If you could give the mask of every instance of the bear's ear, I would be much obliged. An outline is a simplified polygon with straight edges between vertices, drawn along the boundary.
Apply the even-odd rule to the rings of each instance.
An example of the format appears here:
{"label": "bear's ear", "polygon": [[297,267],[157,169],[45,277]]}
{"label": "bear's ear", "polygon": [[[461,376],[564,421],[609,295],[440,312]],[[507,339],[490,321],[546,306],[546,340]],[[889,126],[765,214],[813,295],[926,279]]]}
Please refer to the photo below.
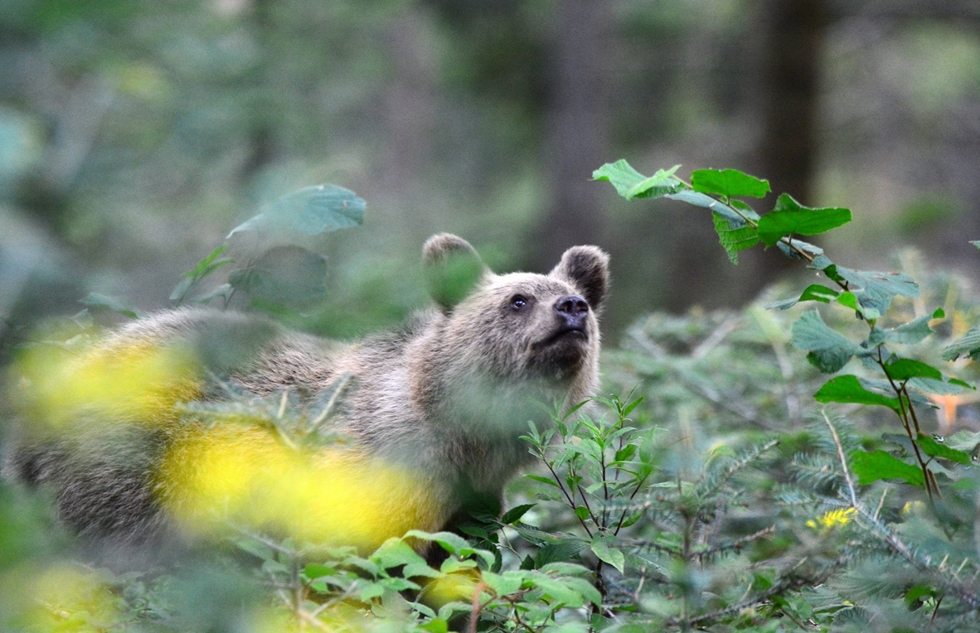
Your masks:
{"label": "bear's ear", "polygon": [[426,273],[426,278],[430,293],[443,310],[447,312],[467,296],[487,271],[475,250],[469,242],[455,235],[443,233],[430,237],[423,246],[423,263]]}
{"label": "bear's ear", "polygon": [[574,285],[582,292],[585,299],[594,311],[599,311],[609,288],[609,275],[608,270],[609,256],[596,246],[575,246],[565,251],[559,264],[551,271],[551,275],[568,281]]}

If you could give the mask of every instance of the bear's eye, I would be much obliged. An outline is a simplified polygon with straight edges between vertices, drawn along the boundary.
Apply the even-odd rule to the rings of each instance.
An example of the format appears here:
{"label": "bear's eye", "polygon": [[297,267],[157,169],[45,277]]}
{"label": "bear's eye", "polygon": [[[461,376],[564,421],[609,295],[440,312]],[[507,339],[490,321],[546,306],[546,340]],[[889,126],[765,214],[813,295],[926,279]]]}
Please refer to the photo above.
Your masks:
{"label": "bear's eye", "polygon": [[529,304],[529,300],[525,296],[521,295],[514,295],[510,300],[510,304],[511,308],[515,311],[522,311],[526,309]]}

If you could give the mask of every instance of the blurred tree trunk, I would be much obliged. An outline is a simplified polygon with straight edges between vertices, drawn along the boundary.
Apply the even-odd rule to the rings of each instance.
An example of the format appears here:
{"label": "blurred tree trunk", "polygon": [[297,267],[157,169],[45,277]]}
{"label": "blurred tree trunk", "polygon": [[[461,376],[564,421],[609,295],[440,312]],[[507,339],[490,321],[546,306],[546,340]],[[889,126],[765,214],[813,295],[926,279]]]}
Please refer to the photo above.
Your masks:
{"label": "blurred tree trunk", "polygon": [[600,200],[602,189],[591,182],[591,173],[608,159],[608,118],[610,95],[610,55],[612,27],[612,3],[593,0],[563,0],[554,4],[552,28],[547,45],[548,54],[547,73],[548,98],[545,115],[544,166],[549,207],[539,226],[535,240],[528,251],[535,260],[527,263],[538,271],[552,266],[564,250],[571,245],[600,242],[604,225]]}
{"label": "blurred tree trunk", "polygon": [[820,60],[825,29],[827,10],[824,0],[769,0],[763,13],[765,49],[760,88],[762,132],[759,154],[759,175],[769,179],[773,192],[767,202],[771,204],[780,193],[787,192],[805,205],[813,205],[813,188],[817,154],[817,131],[819,107],[819,84]]}
{"label": "blurred tree trunk", "polygon": [[274,44],[276,26],[273,14],[276,0],[252,0],[249,17],[249,25],[260,50],[259,59],[252,73],[251,86],[245,88],[246,93],[253,93],[252,109],[247,125],[248,152],[240,171],[240,180],[246,186],[270,164],[274,161],[278,152],[274,119],[277,110],[273,70],[276,52]]}

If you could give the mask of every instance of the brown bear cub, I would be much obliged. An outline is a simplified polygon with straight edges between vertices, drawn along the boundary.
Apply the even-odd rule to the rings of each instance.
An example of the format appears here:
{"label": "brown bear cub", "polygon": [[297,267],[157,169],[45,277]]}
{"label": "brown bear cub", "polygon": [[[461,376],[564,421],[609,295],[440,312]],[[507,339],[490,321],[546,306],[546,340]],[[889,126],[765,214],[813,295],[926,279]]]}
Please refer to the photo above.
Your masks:
{"label": "brown bear cub", "polygon": [[[550,274],[494,274],[485,268],[468,241],[442,233],[427,240],[422,256],[437,309],[418,314],[403,330],[347,344],[285,331],[266,319],[237,313],[187,308],[163,312],[125,326],[74,361],[66,376],[103,371],[102,384],[146,374],[149,378],[125,400],[113,397],[67,398],[53,415],[60,421],[26,427],[5,459],[6,476],[51,488],[63,519],[81,534],[122,544],[136,544],[194,531],[214,515],[264,528],[291,530],[300,538],[371,548],[410,529],[442,530],[473,497],[499,497],[506,482],[532,459],[521,437],[532,420],[541,428],[550,422],[548,407],[557,403],[565,409],[591,396],[597,387],[600,338],[597,315],[608,289],[608,255],[592,245],[569,248]],[[288,446],[268,429],[187,415],[190,408],[229,399],[231,394],[316,408],[331,399],[326,425],[342,439],[304,451]],[[291,523],[290,513],[302,515],[302,524]],[[169,367],[158,375],[145,368]],[[25,419],[40,409],[28,406]]]}

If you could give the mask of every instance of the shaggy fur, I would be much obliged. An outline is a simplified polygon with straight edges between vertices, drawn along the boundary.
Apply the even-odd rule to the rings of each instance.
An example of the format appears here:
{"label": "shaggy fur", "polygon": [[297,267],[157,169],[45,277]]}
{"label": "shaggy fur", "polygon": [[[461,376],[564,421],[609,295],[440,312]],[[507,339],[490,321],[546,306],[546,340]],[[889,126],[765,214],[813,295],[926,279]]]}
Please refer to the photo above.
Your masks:
{"label": "shaggy fur", "polygon": [[[432,500],[423,529],[440,529],[475,495],[499,496],[504,484],[532,458],[520,437],[532,419],[541,427],[550,421],[539,403],[562,402],[566,408],[592,395],[597,387],[600,338],[597,313],[608,290],[608,256],[594,246],[571,247],[549,275],[520,273],[496,275],[485,268],[469,243],[451,234],[430,237],[422,252],[438,309],[418,314],[403,330],[344,344],[285,331],[266,319],[235,313],[185,309],[164,312],[133,323],[110,335],[91,355],[107,355],[135,347],[191,346],[204,369],[195,380],[197,400],[226,397],[211,376],[219,375],[246,392],[264,396],[288,390],[311,403],[330,390],[341,376],[351,376],[331,423],[359,449],[376,458],[412,469]],[[9,476],[52,488],[63,519],[83,534],[133,542],[156,537],[167,530],[168,519],[160,499],[171,493],[156,472],[164,452],[186,432],[186,426],[163,412],[152,426],[126,419],[130,424],[85,433],[93,413],[79,413],[71,433],[25,439],[8,457],[3,471]]]}

